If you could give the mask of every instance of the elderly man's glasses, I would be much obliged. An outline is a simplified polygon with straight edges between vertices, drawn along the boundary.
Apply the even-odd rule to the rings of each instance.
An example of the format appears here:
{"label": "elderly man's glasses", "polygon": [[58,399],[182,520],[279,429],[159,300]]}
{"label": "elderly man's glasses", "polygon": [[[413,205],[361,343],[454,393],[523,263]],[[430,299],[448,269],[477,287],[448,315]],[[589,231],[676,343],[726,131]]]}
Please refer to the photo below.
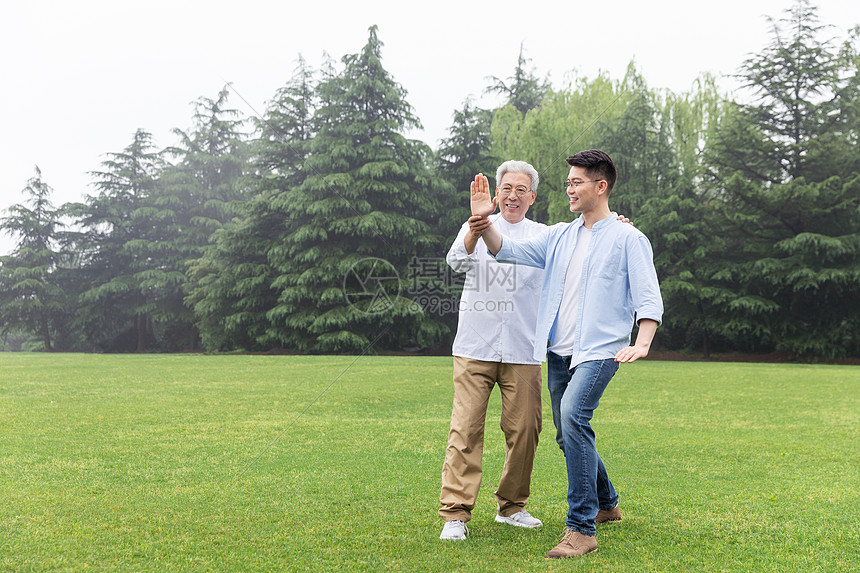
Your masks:
{"label": "elderly man's glasses", "polygon": [[564,187],[567,188],[573,187],[575,189],[585,183],[592,182],[603,181],[603,179],[591,180],[578,180],[566,179],[564,182]]}
{"label": "elderly man's glasses", "polygon": [[530,189],[524,186],[520,186],[514,187],[508,184],[506,184],[499,188],[500,194],[504,197],[509,195],[513,192],[517,193],[516,194],[517,198],[521,198],[528,193],[532,193]]}

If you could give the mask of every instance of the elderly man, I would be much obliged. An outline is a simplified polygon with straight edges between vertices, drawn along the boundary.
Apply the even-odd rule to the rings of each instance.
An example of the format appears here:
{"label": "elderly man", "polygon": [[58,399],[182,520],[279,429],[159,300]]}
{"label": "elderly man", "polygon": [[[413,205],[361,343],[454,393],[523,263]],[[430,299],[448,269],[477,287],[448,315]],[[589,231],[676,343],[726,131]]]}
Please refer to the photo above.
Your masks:
{"label": "elderly man", "polygon": [[[464,224],[447,254],[447,261],[454,271],[467,273],[460,302],[458,330],[452,347],[454,397],[450,428],[443,470],[439,515],[446,521],[440,539],[463,540],[469,532],[466,523],[470,520],[481,482],[484,430],[488,401],[494,386],[499,385],[502,401],[501,427],[506,441],[506,457],[496,493],[498,522],[520,527],[535,528],[543,524],[524,510],[529,497],[532,468],[542,422],[541,382],[541,362],[532,356],[543,271],[535,268],[499,264],[489,255],[481,237],[483,221],[472,225]],[[535,199],[540,176],[529,163],[508,160],[497,169],[495,197],[501,212],[488,218],[505,237],[524,239],[539,235],[546,226],[525,217]]]}

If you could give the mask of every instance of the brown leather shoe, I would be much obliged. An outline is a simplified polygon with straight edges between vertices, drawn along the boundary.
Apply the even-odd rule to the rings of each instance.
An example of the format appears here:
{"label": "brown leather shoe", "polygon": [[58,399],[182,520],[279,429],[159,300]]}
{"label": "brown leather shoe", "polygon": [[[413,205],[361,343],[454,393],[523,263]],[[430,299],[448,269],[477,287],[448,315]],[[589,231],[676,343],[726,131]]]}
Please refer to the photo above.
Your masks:
{"label": "brown leather shoe", "polygon": [[617,505],[616,507],[610,510],[606,510],[602,509],[599,510],[595,519],[595,523],[598,524],[606,522],[619,522],[623,520],[621,514],[620,509]]}
{"label": "brown leather shoe", "polygon": [[545,558],[567,558],[581,556],[597,550],[597,543],[595,537],[585,535],[570,529],[566,528],[563,538],[558,545],[546,554]]}

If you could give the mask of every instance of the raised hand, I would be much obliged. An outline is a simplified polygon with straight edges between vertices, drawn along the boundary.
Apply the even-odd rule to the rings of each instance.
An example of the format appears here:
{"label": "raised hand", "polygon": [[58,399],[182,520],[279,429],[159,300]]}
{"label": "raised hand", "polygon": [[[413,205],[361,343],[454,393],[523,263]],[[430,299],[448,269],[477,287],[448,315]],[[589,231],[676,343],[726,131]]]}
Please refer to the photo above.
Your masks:
{"label": "raised hand", "polygon": [[470,184],[471,202],[471,211],[473,216],[487,217],[495,211],[497,198],[491,196],[489,183],[487,178],[480,172]]}

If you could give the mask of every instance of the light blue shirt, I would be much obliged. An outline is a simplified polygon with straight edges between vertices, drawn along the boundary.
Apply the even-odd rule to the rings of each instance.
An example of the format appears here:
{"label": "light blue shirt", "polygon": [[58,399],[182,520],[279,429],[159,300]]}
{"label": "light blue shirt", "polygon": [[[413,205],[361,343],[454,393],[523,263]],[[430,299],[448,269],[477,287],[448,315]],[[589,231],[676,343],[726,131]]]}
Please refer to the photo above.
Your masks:
{"label": "light blue shirt", "polygon": [[[663,305],[653,261],[653,252],[647,237],[633,226],[620,221],[613,215],[593,224],[591,242],[583,267],[571,367],[590,360],[613,358],[619,350],[630,344],[630,337],[634,322],[643,319],[662,320]],[[534,351],[534,360],[545,361],[547,342],[553,340],[556,318],[561,303],[568,266],[575,246],[578,228],[584,224],[583,216],[570,223],[560,223],[549,227],[537,237],[519,240],[503,237],[502,246],[495,258],[500,262],[523,264],[546,269],[539,305]]]}

